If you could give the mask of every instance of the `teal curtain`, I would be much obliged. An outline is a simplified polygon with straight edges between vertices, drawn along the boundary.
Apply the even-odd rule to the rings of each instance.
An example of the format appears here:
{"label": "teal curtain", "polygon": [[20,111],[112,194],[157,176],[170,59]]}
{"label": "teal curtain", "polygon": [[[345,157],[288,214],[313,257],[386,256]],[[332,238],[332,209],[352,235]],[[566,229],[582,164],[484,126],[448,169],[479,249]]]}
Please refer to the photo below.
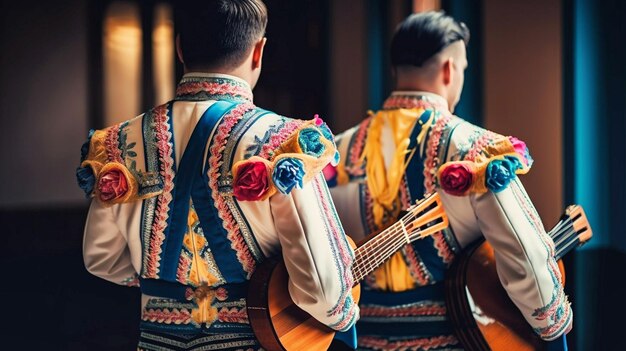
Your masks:
{"label": "teal curtain", "polygon": [[626,312],[622,299],[626,294],[626,287],[623,281],[624,270],[626,266],[626,231],[622,221],[626,214],[626,193],[624,169],[626,164],[625,150],[626,128],[626,26],[624,22],[626,14],[626,2],[619,0],[563,0],[564,46],[563,60],[564,66],[564,112],[565,198],[567,203],[575,202],[582,205],[588,216],[594,235],[591,241],[574,255],[573,270],[568,287],[575,314],[573,337],[575,341],[574,350],[626,350],[625,328],[622,319]]}

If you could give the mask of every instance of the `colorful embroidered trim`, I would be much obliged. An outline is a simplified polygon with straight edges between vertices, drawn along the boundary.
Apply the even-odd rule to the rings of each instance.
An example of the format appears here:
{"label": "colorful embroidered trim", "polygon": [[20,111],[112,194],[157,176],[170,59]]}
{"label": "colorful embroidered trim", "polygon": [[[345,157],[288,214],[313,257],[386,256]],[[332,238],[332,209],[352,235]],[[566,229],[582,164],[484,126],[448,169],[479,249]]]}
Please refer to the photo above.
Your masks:
{"label": "colorful embroidered trim", "polygon": [[352,177],[360,177],[365,175],[365,161],[361,157],[364,149],[370,124],[372,120],[373,113],[359,124],[356,131],[350,141],[349,149],[349,154],[345,163],[344,169],[347,174]]}
{"label": "colorful embroidered trim", "polygon": [[176,98],[179,100],[206,100],[210,99],[214,100],[231,99],[237,101],[243,100],[248,102],[252,102],[253,98],[252,92],[249,86],[241,82],[232,79],[217,77],[184,77],[176,88]]}
{"label": "colorful embroidered trim", "polygon": [[441,110],[447,110],[447,104],[442,102],[437,101],[437,99],[424,95],[411,95],[393,94],[392,96],[388,97],[385,101],[383,105],[383,109],[412,109],[419,108],[423,109],[434,108]]}
{"label": "colorful embroidered trim", "polygon": [[229,137],[233,128],[243,117],[247,113],[254,110],[255,106],[250,103],[243,103],[238,105],[223,116],[222,121],[216,131],[209,153],[209,169],[208,173],[209,185],[212,191],[212,197],[219,215],[222,220],[222,225],[228,234],[227,237],[231,243],[231,247],[236,251],[237,257],[246,273],[250,276],[256,267],[256,262],[243,236],[240,228],[224,197],[219,191],[219,186],[218,182],[220,174],[220,170],[224,161],[224,151]]}
{"label": "colorful embroidered trim", "polygon": [[327,312],[328,317],[339,316],[339,320],[336,324],[329,326],[334,329],[343,331],[348,328],[357,317],[356,310],[356,305],[352,298],[352,287],[354,282],[351,269],[354,257],[342,228],[337,214],[333,206],[328,205],[333,203],[331,197],[325,182],[319,177],[312,182],[318,204],[323,210],[324,214],[325,227],[328,231],[327,236],[332,248],[335,266],[339,274],[339,279],[342,283],[340,297],[336,305]]}
{"label": "colorful embroidered trim", "polygon": [[399,350],[397,351],[412,350],[427,350],[436,349],[448,346],[455,346],[459,344],[458,340],[452,334],[447,336],[440,336],[428,338],[404,339],[406,340],[391,341],[386,339],[369,336],[358,337],[358,342],[359,348],[384,351],[392,351]]}
{"label": "colorful embroidered trim", "polygon": [[444,303],[435,301],[422,301],[404,305],[394,306],[370,305],[362,305],[360,309],[360,314],[362,318],[373,317],[399,317],[422,316],[446,316],[447,311]]}
{"label": "colorful embroidered trim", "polygon": [[167,225],[169,209],[169,205],[172,200],[172,196],[174,173],[173,145],[172,134],[170,128],[170,118],[168,114],[168,105],[165,104],[153,109],[153,115],[156,135],[156,146],[158,150],[159,160],[159,171],[163,184],[163,192],[157,197],[154,217],[150,234],[148,252],[145,268],[144,278],[158,278],[160,259],[163,243],[165,238],[164,231]]}

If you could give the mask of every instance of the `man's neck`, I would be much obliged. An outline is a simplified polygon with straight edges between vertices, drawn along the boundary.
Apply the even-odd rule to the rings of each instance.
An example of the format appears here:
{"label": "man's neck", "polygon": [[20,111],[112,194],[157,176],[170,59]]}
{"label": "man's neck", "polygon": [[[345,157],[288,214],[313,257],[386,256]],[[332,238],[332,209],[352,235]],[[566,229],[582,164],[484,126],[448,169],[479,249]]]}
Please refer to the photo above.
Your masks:
{"label": "man's neck", "polygon": [[209,76],[214,75],[222,75],[237,79],[245,82],[249,86],[251,87],[251,83],[249,75],[245,73],[243,69],[239,68],[231,69],[227,69],[217,67],[213,68],[204,68],[192,69],[184,68],[184,75],[205,75]]}

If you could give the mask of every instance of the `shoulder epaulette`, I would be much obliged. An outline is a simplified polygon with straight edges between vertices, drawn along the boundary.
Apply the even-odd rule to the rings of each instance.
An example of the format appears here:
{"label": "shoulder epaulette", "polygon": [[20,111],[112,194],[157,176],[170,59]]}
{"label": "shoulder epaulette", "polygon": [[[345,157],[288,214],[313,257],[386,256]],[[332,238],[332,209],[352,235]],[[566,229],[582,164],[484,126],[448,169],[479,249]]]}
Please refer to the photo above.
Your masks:
{"label": "shoulder epaulette", "polygon": [[464,196],[470,193],[483,193],[487,191],[498,192],[504,190],[517,175],[527,173],[531,168],[533,161],[525,143],[514,137],[503,137],[494,133],[495,137],[487,142],[474,152],[471,157],[467,157],[463,160],[447,162],[438,169],[437,176],[438,186],[447,193],[458,196]]}
{"label": "shoulder epaulette", "polygon": [[278,192],[288,194],[296,187],[300,188],[323,170],[329,164],[336,165],[339,161],[339,155],[334,141],[334,137],[329,128],[317,115],[313,120],[304,122],[283,141],[278,148],[272,152],[269,159],[257,156],[253,156],[247,159],[236,162],[232,167],[233,179],[233,196],[240,201],[257,201],[266,199]]}

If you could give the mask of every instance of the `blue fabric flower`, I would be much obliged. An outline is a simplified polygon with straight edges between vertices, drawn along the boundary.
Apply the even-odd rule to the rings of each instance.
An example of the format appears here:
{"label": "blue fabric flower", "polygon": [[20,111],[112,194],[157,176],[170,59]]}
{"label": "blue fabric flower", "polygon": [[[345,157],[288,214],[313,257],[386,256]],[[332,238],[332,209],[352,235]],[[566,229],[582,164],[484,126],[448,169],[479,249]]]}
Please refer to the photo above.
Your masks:
{"label": "blue fabric flower", "polygon": [[490,162],[487,167],[486,172],[486,187],[495,193],[500,192],[506,188],[515,177],[516,165],[508,159],[506,158],[504,159],[496,159]]}
{"label": "blue fabric flower", "polygon": [[298,141],[301,148],[305,154],[317,157],[321,156],[324,151],[326,147],[320,141],[320,132],[313,128],[307,128],[300,131]]}
{"label": "blue fabric flower", "polygon": [[85,167],[81,167],[77,168],[76,172],[76,176],[79,187],[84,191],[88,198],[92,193],[95,185],[95,177],[92,169],[89,165]]}
{"label": "blue fabric flower", "polygon": [[327,125],[326,123],[322,123],[319,127],[319,128],[326,139],[332,142],[334,142],[334,137],[330,129]]}
{"label": "blue fabric flower", "polygon": [[282,158],[275,165],[272,177],[274,184],[279,191],[284,194],[289,194],[296,185],[302,189],[303,183],[303,178],[305,174],[303,161],[295,158]]}
{"label": "blue fabric flower", "polygon": [[84,144],[81,147],[81,163],[85,160],[87,156],[89,151],[90,141],[95,131],[96,130],[92,129],[89,132],[88,137]]}
{"label": "blue fabric flower", "polygon": [[505,156],[505,159],[512,163],[512,167],[514,171],[518,170],[519,169],[523,169],[524,167],[524,166],[520,160],[520,159],[514,156]]}

